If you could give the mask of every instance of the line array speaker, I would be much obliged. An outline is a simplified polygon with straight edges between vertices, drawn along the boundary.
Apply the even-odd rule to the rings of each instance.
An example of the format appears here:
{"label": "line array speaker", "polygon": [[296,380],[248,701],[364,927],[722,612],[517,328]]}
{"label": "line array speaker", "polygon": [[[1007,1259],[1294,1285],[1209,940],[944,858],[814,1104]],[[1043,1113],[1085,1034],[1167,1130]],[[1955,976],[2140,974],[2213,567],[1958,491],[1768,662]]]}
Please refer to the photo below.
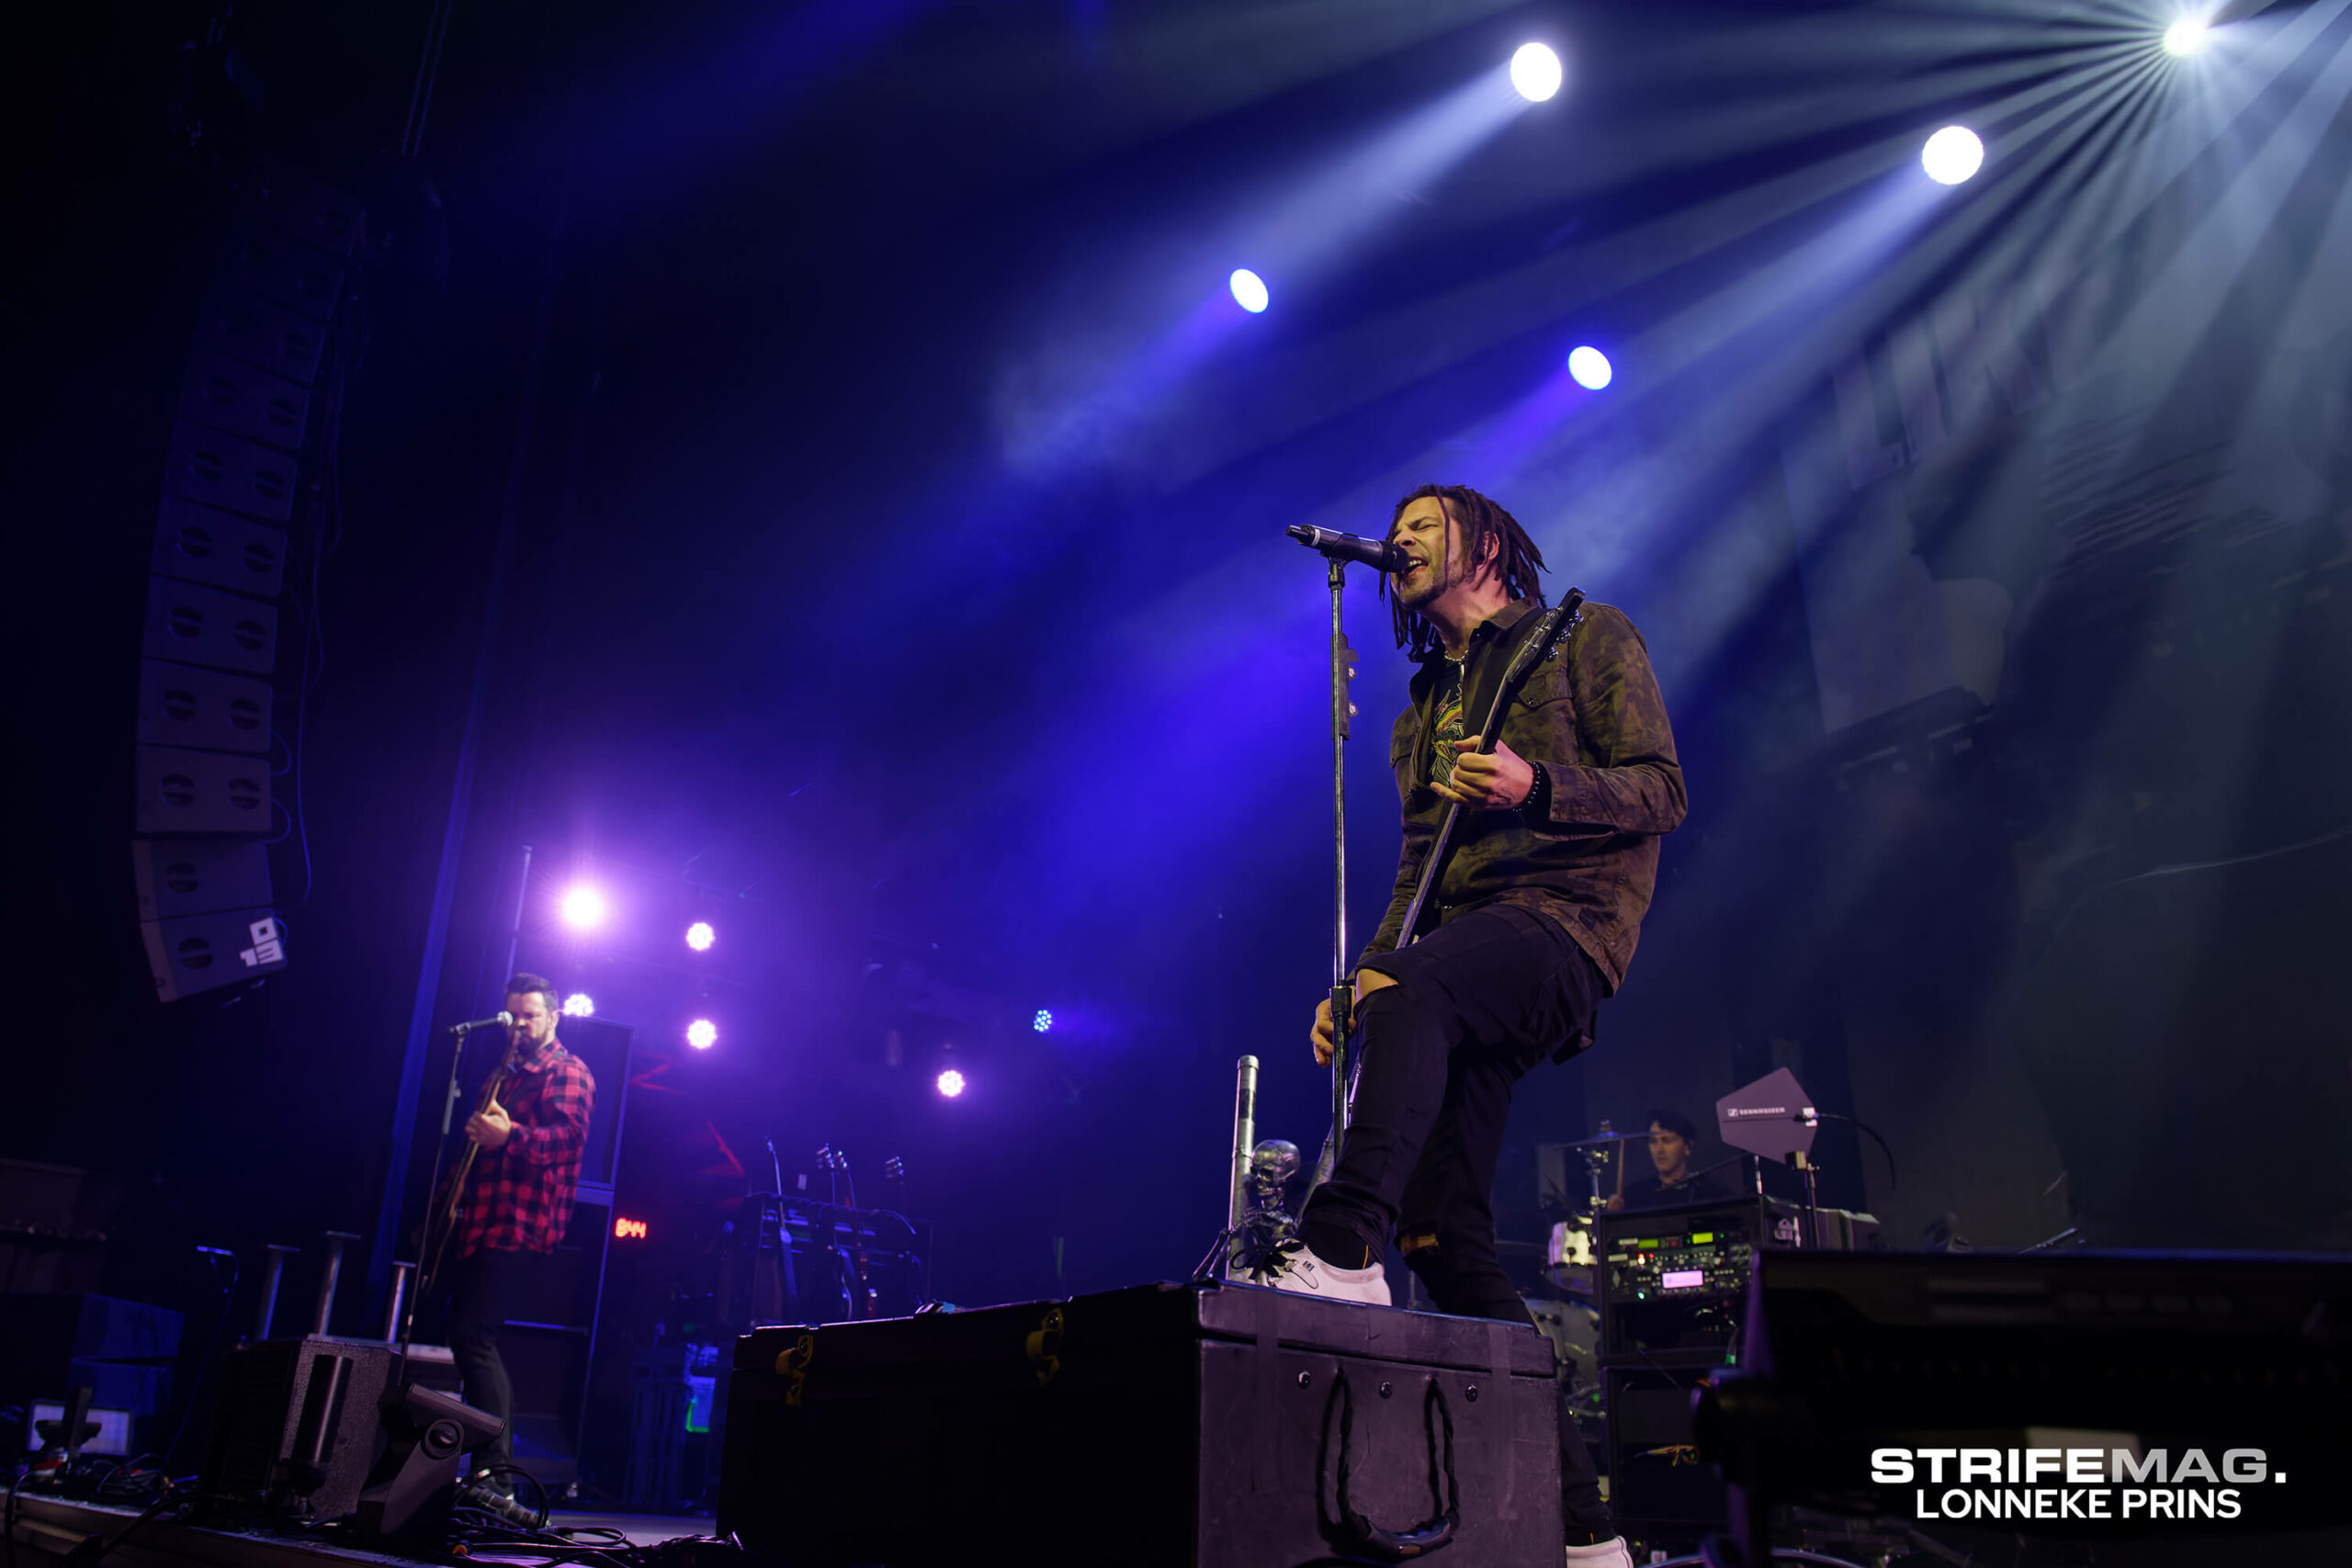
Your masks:
{"label": "line array speaker", "polygon": [[237,205],[198,319],[167,446],[150,570],[139,694],[133,860],[141,929],[158,997],[166,1001],[273,972],[287,964],[284,926],[275,912],[266,844],[285,809],[272,797],[273,675],[281,666],[279,597],[287,589],[292,530],[306,519],[322,442],[318,409],[340,372],[332,329],[365,227],[359,204],[270,160],[257,160],[235,184]]}

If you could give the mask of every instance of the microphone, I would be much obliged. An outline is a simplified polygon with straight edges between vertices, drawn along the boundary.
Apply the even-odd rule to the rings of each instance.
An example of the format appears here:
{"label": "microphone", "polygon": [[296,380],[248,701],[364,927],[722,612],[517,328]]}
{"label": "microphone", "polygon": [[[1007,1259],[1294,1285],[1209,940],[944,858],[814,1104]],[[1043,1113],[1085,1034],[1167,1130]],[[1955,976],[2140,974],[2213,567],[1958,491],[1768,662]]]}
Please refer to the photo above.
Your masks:
{"label": "microphone", "polygon": [[1383,572],[1398,572],[1410,561],[1407,553],[1393,543],[1298,524],[1286,528],[1286,535],[1334,559],[1364,563]]}
{"label": "microphone", "polygon": [[458,1023],[451,1026],[449,1032],[461,1036],[475,1031],[492,1027],[510,1028],[514,1021],[511,1012],[503,1010],[498,1013],[487,1018]]}

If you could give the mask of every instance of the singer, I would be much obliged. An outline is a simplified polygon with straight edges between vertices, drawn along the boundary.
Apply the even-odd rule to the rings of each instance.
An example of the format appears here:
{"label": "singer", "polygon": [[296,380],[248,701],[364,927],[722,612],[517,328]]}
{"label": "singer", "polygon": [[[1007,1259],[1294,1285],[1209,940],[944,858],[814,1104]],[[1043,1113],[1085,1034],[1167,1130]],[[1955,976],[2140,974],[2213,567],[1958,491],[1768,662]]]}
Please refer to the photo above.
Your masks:
{"label": "singer", "polygon": [[563,1236],[572,1210],[595,1087],[589,1068],[556,1039],[560,1006],[551,981],[523,972],[507,982],[504,1008],[513,1017],[503,1077],[464,1127],[464,1136],[479,1148],[464,1194],[462,1223],[458,1229],[447,1333],[466,1403],[500,1417],[508,1426],[488,1447],[472,1454],[462,1502],[524,1524],[536,1523],[537,1514],[515,1499],[507,1468],[513,1463],[513,1392],[500,1350],[498,1334]]}
{"label": "singer", "polygon": [[[1398,642],[1420,666],[1392,731],[1391,758],[1404,809],[1404,850],[1386,917],[1357,963],[1353,995],[1360,1066],[1351,1123],[1333,1175],[1306,1203],[1297,1238],[1277,1256],[1266,1281],[1284,1289],[1388,1304],[1382,1257],[1391,1237],[1443,1313],[1525,1322],[1531,1314],[1498,1260],[1491,1191],[1514,1084],[1546,1058],[1564,1061],[1590,1043],[1598,1004],[1622,983],[1656,885],[1662,836],[1682,821],[1687,801],[1669,723],[1639,633],[1619,610],[1596,604],[1512,701],[1495,751],[1478,755],[1476,737],[1519,637],[1534,626],[1543,557],[1507,510],[1466,486],[1417,489],[1396,505],[1387,537],[1404,555],[1382,581]],[[1573,1425],[1564,1426],[1563,1461],[1571,1563],[1628,1562]],[[1449,803],[1464,807],[1452,849],[1415,933],[1399,930]],[[1333,1053],[1329,998],[1318,1005],[1311,1039],[1318,1063]]]}

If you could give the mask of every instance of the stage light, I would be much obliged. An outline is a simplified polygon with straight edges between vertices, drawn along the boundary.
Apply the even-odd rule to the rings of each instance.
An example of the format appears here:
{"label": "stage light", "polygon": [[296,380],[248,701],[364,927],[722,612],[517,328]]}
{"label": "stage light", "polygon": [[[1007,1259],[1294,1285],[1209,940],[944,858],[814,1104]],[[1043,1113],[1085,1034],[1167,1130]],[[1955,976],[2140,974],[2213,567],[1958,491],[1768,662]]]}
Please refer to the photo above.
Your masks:
{"label": "stage light", "polygon": [[1510,79],[1515,89],[1526,99],[1538,102],[1549,99],[1559,91],[1564,76],[1563,66],[1556,53],[1549,47],[1539,42],[1531,42],[1521,46],[1513,55],[1510,66]]}
{"label": "stage light", "polygon": [[581,886],[571,888],[563,895],[560,906],[560,911],[564,921],[576,929],[586,930],[600,926],[608,916],[608,905],[603,894],[593,886]]}
{"label": "stage light", "polygon": [[1567,360],[1567,367],[1572,378],[1581,386],[1589,389],[1599,390],[1610,385],[1614,374],[1611,363],[1601,351],[1588,344],[1572,349]]}
{"label": "stage light", "polygon": [[1253,313],[1261,313],[1266,310],[1270,302],[1270,294],[1266,284],[1254,271],[1244,268],[1235,270],[1229,276],[1229,288],[1234,299],[1244,310]]}
{"label": "stage light", "polygon": [[707,1019],[698,1019],[690,1023],[685,1032],[686,1041],[693,1047],[699,1050],[707,1050],[715,1042],[717,1033],[715,1024]]}
{"label": "stage light", "polygon": [[2165,51],[2175,56],[2185,57],[2201,53],[2209,40],[2207,23],[2199,17],[2183,17],[2169,27],[2162,38]]}
{"label": "stage light", "polygon": [[941,1095],[951,1099],[961,1095],[967,1087],[964,1076],[957,1070],[950,1068],[940,1073],[935,1081],[935,1087]]}
{"label": "stage light", "polygon": [[562,1015],[571,1017],[586,1017],[594,1015],[595,1006],[593,998],[587,992],[571,993],[564,998],[561,1009]]}
{"label": "stage light", "polygon": [[1955,186],[1972,177],[1981,167],[1984,157],[1983,144],[1975,133],[1964,127],[1956,125],[1939,130],[1928,140],[1921,152],[1921,164],[1930,178],[1945,186]]}
{"label": "stage light", "polygon": [[708,922],[697,921],[689,926],[685,933],[685,941],[690,949],[698,952],[707,951],[715,942],[715,930]]}
{"label": "stage light", "polygon": [[1043,1033],[1049,1032],[1054,1025],[1054,1016],[1050,1010],[1040,1009],[1035,1015],[1033,1021],[1033,1028],[1036,1032]]}

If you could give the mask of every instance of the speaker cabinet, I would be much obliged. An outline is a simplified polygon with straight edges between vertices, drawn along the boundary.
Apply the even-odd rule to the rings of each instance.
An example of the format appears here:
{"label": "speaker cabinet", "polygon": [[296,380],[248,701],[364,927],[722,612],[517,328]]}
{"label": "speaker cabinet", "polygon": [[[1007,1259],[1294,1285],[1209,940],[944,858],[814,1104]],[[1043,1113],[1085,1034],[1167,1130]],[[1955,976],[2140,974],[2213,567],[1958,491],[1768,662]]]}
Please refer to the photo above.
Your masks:
{"label": "speaker cabinet", "polygon": [[355,1513],[376,1450],[383,1394],[397,1383],[400,1357],[390,1346],[313,1336],[247,1342],[232,1349],[225,1363],[219,1408],[200,1481],[200,1500],[207,1507],[228,1503],[256,1506],[285,1517],[323,1521]]}

